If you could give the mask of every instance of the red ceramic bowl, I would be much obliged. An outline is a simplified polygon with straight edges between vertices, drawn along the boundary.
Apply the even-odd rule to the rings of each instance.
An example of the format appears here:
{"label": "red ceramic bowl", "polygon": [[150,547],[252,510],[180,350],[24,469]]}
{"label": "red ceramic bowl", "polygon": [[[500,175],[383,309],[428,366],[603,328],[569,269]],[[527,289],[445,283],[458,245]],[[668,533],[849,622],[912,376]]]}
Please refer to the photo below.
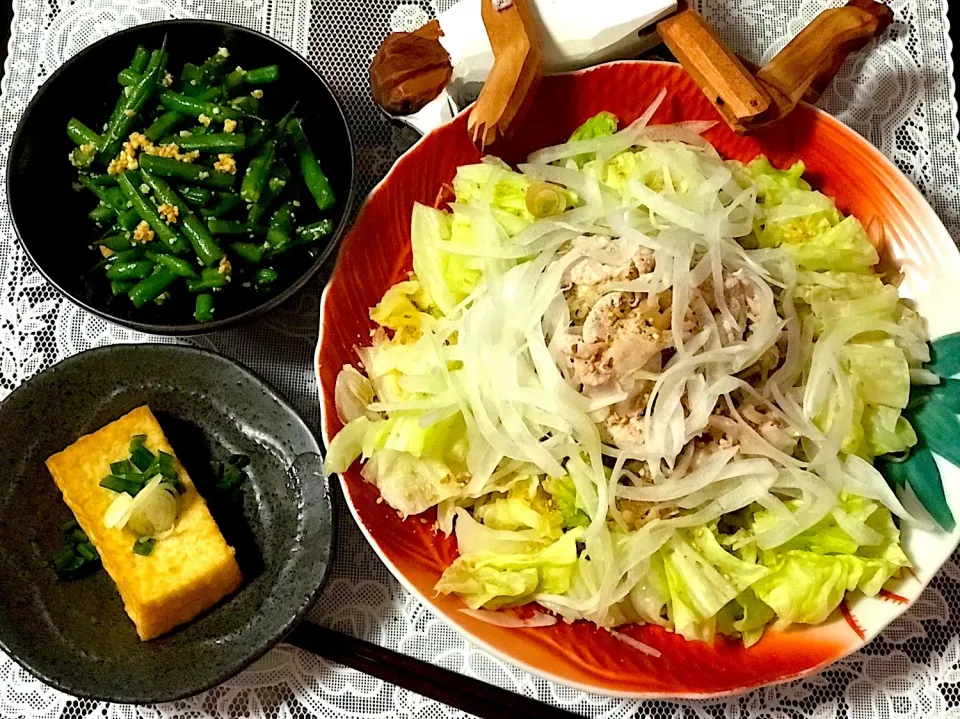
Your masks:
{"label": "red ceramic bowl", "polygon": [[[586,622],[532,629],[508,629],[483,623],[458,611],[464,606],[456,596],[436,595],[432,587],[456,555],[455,540],[433,534],[433,512],[403,520],[385,504],[377,504],[378,490],[363,480],[356,465],[340,478],[347,502],[370,543],[400,581],[457,630],[491,653],[547,678],[592,692],[631,697],[704,697],[728,694],[795,678],[814,671],[863,646],[906,608],[956,547],[959,534],[905,530],[903,541],[908,554],[916,560],[915,574],[881,597],[852,599],[824,625],[769,632],[750,649],[721,637],[712,645],[689,641],[655,626],[633,626],[619,630],[659,650],[660,657],[646,655]],[[855,214],[865,225],[880,218],[894,259],[905,269],[904,287],[930,322],[933,336],[960,329],[960,317],[949,309],[959,300],[952,278],[960,276],[960,259],[948,233],[916,188],[868,142],[830,116],[811,107],[801,107],[776,127],[747,138],[738,137],[721,122],[705,135],[725,158],[748,161],[762,153],[781,168],[802,158],[812,184],[835,199],[842,212]],[[342,427],[334,408],[333,387],[342,365],[358,361],[353,347],[369,342],[368,309],[411,268],[409,229],[413,202],[433,204],[443,183],[451,181],[459,165],[478,162],[481,156],[468,137],[465,112],[427,135],[405,154],[372,192],[343,245],[334,274],[324,294],[316,362],[322,405],[322,431],[326,442]],[[564,141],[581,122],[604,109],[616,113],[624,126],[638,117],[664,87],[669,93],[651,121],[655,124],[691,120],[719,120],[719,116],[680,66],[666,63],[618,62],[580,72],[544,78],[531,109],[512,137],[489,150],[510,163],[522,162],[531,151]],[[942,467],[949,503],[960,512],[960,474],[953,467]]]}

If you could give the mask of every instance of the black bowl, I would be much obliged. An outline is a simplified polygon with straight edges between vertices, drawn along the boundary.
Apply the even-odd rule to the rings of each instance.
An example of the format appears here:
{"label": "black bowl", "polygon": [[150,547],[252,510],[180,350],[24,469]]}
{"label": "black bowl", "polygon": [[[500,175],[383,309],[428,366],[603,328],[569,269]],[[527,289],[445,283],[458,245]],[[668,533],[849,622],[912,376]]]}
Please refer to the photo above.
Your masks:
{"label": "black bowl", "polygon": [[[27,107],[14,136],[9,155],[7,193],[14,229],[26,252],[43,275],[72,302],[110,321],[151,334],[183,336],[220,330],[273,309],[304,286],[335,248],[346,227],[354,190],[354,151],[351,135],[339,103],[325,81],[301,56],[272,38],[240,26],[205,20],[172,20],[134,27],[104,38],[75,55],[48,78]],[[90,272],[101,258],[89,247],[98,234],[86,214],[97,202],[90,193],[71,190],[77,174],[66,158],[73,145],[64,132],[70,116],[75,116],[96,130],[109,116],[121,89],[115,78],[128,65],[138,43],[150,49],[159,47],[166,35],[171,69],[177,73],[185,61],[199,63],[222,47],[230,49],[231,61],[249,68],[276,63],[281,71],[281,81],[265,87],[263,105],[277,120],[297,101],[297,113],[338,198],[334,210],[324,215],[333,218],[335,230],[311,260],[303,251],[291,252],[275,265],[281,276],[271,293],[237,292],[217,306],[217,320],[202,324],[192,322],[193,297],[184,291],[176,292],[169,302],[136,310],[126,297],[113,298],[101,271]]]}
{"label": "black bowl", "polygon": [[[319,596],[331,560],[335,523],[327,479],[322,473],[321,448],[309,427],[275,391],[240,365],[210,352],[177,345],[146,344],[105,346],[70,357],[23,384],[0,404],[0,608],[0,647],[31,672],[54,687],[77,696],[126,703],[167,702],[203,691],[229,678],[281,640]],[[203,615],[157,639],[141,642],[124,610],[117,588],[102,569],[80,579],[58,581],[50,557],[62,543],[58,527],[73,516],[44,464],[45,458],[143,403],[150,405],[229,543],[234,547],[244,580],[239,590]],[[210,463],[235,453],[249,455],[248,478],[237,495],[215,489]]]}

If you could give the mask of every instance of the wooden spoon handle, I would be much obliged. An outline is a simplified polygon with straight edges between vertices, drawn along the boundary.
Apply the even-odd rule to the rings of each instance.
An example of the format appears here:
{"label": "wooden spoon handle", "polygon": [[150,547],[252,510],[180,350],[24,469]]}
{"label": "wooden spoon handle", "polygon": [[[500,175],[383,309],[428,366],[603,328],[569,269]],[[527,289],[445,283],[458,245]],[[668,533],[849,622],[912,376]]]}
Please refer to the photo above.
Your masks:
{"label": "wooden spoon handle", "polygon": [[657,29],[665,43],[731,127],[740,132],[744,131],[745,123],[763,116],[771,106],[771,99],[767,93],[733,53],[729,51],[700,14],[691,8],[660,22]]}
{"label": "wooden spoon handle", "polygon": [[827,10],[820,14],[765,66],[757,72],[757,79],[769,90],[772,86],[783,96],[782,100],[772,93],[779,104],[785,99],[791,109],[802,99],[815,101],[827,87],[848,56],[864,47],[870,39],[882,33],[893,19],[893,12],[886,6],[872,0],[852,0],[847,6]]}
{"label": "wooden spoon handle", "polygon": [[494,63],[468,120],[468,130],[481,148],[492,143],[497,137],[506,134],[510,126],[530,101],[542,75],[542,52],[535,22],[525,0],[481,0],[481,14],[494,56]]}
{"label": "wooden spoon handle", "polygon": [[892,20],[893,14],[887,6],[873,0],[851,0],[845,7],[825,10],[762,69],[749,68],[727,49],[702,17],[692,8],[660,22],[658,30],[663,40],[732,129],[741,134],[776,121],[791,112],[801,100],[815,103],[850,54],[862,48],[870,40],[883,32]]}

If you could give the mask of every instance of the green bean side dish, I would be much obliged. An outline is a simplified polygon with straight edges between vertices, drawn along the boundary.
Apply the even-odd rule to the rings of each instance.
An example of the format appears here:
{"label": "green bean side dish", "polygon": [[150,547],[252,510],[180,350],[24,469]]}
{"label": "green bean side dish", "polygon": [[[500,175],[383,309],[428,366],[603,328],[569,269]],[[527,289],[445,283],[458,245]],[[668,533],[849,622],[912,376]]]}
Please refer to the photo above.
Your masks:
{"label": "green bean side dish", "polygon": [[130,64],[116,78],[123,89],[101,135],[74,117],[67,124],[67,135],[77,146],[68,157],[80,173],[75,189],[90,191],[99,202],[87,215],[101,233],[94,244],[104,257],[100,264],[114,296],[126,295],[138,310],[149,303],[161,304],[175,292],[195,293],[194,319],[199,323],[213,321],[216,293],[236,292],[238,286],[251,291],[269,291],[281,275],[272,265],[278,256],[303,247],[311,256],[317,253],[313,245],[333,231],[330,217],[298,226],[297,215],[328,211],[336,204],[334,193],[292,109],[275,124],[261,116],[262,86],[279,82],[280,74],[276,64],[247,71],[228,67],[229,51],[223,47],[201,65],[185,63],[178,81],[167,70],[166,40],[161,48],[151,52],[139,45]]}

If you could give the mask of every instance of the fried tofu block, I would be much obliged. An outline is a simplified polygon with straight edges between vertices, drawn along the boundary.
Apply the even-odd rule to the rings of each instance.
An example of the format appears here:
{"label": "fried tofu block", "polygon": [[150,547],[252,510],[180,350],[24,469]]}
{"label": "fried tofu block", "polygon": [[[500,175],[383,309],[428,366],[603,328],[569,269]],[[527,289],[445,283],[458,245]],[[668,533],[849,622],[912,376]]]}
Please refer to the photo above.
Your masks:
{"label": "fried tofu block", "polygon": [[180,513],[171,534],[157,541],[150,556],[139,556],[131,550],[138,536],[130,528],[108,529],[104,526],[104,514],[117,496],[115,492],[99,486],[100,480],[110,474],[110,464],[128,458],[131,436],[146,435],[145,445],[153,454],[161,450],[176,456],[149,406],[142,406],[95,432],[83,437],[45,462],[78,522],[100,554],[104,567],[117,586],[128,614],[133,621],[142,641],[155,638],[192,619],[238,588],[242,580],[232,547],[227,544],[202,498],[180,462],[176,460],[176,468],[186,490],[181,499]]}

